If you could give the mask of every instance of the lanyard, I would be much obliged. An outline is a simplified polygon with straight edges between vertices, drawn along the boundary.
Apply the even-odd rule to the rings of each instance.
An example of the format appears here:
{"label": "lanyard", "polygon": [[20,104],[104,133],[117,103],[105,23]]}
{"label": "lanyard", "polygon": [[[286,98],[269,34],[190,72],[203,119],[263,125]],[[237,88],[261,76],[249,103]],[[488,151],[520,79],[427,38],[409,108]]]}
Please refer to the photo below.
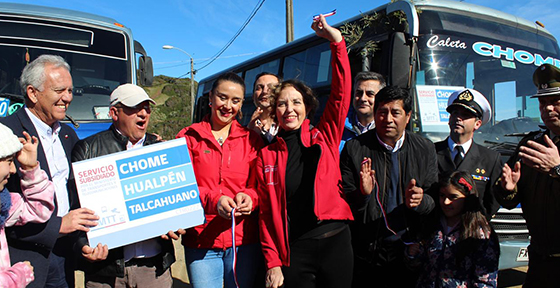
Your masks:
{"label": "lanyard", "polygon": [[381,210],[384,221],[387,229],[396,236],[398,236],[401,241],[406,245],[411,245],[416,243],[413,242],[407,242],[403,241],[401,237],[393,230],[390,227],[387,218],[386,213],[380,200],[379,195],[379,188],[376,182],[375,186],[376,194],[376,199],[378,203]]}
{"label": "lanyard", "polygon": [[232,263],[234,278],[236,288],[239,288],[236,272],[237,251],[236,243],[235,230],[236,223],[235,218],[235,212],[236,208],[233,208],[231,212],[232,224],[231,228],[232,234],[232,246],[233,256]]}

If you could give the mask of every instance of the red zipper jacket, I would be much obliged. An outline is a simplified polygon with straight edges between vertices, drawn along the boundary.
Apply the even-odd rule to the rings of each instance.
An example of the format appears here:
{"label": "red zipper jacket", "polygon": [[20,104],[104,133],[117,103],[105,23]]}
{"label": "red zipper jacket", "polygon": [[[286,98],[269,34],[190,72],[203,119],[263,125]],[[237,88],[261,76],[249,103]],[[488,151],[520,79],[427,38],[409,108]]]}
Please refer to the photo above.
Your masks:
{"label": "red zipper jacket", "polygon": [[[187,230],[186,235],[182,237],[182,242],[187,248],[224,249],[232,247],[231,221],[223,218],[217,214],[217,204],[220,197],[224,195],[234,198],[236,194],[242,192],[250,196],[253,202],[253,212],[257,208],[259,200],[255,189],[256,180],[255,173],[251,173],[251,169],[254,169],[258,150],[264,145],[260,136],[241,126],[235,119],[231,126],[229,135],[221,147],[211,132],[211,126],[208,115],[201,121],[183,129],[177,134],[176,138],[185,137],[193,166],[199,190],[200,199],[205,212],[206,223]],[[236,217],[236,246],[254,243],[258,243],[258,215],[254,213],[247,216]]]}
{"label": "red zipper jacket", "polygon": [[[314,195],[314,212],[319,220],[353,220],[352,213],[343,193],[341,175],[339,164],[339,147],[351,98],[351,71],[345,41],[337,43],[331,43],[332,63],[332,76],[331,93],[320,121],[316,127],[310,129],[309,120],[305,120],[301,127],[301,140],[304,146],[319,145],[321,152],[316,173]],[[290,262],[289,253],[287,215],[285,188],[286,171],[288,152],[285,141],[279,136],[276,142],[262,149],[257,162],[259,205],[260,212],[259,220],[261,243],[266,262],[267,269],[283,265],[288,267]]]}

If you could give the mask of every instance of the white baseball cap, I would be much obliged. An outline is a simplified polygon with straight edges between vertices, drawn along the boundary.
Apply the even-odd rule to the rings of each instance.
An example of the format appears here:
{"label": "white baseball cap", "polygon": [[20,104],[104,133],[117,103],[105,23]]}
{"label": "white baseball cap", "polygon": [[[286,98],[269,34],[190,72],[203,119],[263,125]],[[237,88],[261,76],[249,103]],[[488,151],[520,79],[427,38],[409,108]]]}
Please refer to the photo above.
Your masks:
{"label": "white baseball cap", "polygon": [[113,106],[119,103],[123,104],[125,106],[130,107],[134,107],[141,103],[145,101],[149,101],[153,104],[156,104],[154,100],[151,99],[144,89],[136,85],[132,84],[124,84],[119,86],[111,93],[110,98],[110,105]]}

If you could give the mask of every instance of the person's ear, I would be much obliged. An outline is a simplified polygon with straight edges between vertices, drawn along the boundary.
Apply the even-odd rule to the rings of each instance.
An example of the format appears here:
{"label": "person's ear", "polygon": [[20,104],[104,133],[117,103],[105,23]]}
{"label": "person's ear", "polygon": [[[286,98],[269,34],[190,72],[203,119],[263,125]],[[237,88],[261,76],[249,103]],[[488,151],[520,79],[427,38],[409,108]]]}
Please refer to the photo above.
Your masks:
{"label": "person's ear", "polygon": [[114,107],[116,106],[111,106],[109,112],[109,114],[113,121],[117,121],[118,119],[118,108]]}
{"label": "person's ear", "polygon": [[482,125],[482,120],[478,118],[476,118],[476,120],[474,124],[474,131],[475,131],[481,127]]}
{"label": "person's ear", "polygon": [[35,105],[38,101],[38,97],[39,90],[32,86],[33,85],[28,85],[26,89],[26,93],[29,100],[31,102]]}

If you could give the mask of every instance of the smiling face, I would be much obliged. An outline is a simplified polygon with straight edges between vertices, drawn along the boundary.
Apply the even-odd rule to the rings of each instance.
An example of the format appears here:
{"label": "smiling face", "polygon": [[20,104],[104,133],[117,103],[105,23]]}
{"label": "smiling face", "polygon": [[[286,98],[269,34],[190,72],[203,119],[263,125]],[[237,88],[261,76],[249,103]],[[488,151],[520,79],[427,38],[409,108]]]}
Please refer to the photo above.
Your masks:
{"label": "smiling face", "polygon": [[403,100],[395,100],[383,103],[379,103],[378,107],[375,113],[375,118],[376,130],[379,137],[383,142],[389,145],[394,146],[397,141],[401,138],[410,119],[411,113],[406,113],[403,107]]}
{"label": "smiling face", "polygon": [[131,143],[135,144],[144,137],[147,132],[147,130],[151,113],[150,101],[144,101],[134,107],[128,107],[121,104],[123,103],[119,103],[109,109],[115,126],[122,134],[128,138]]}
{"label": "smiling face", "polygon": [[264,75],[259,77],[255,83],[253,98],[255,105],[264,109],[270,107],[271,103],[270,99],[271,95],[271,87],[278,83],[278,78],[273,75]]}
{"label": "smiling face", "polygon": [[373,120],[375,97],[376,93],[381,89],[381,85],[379,80],[366,80],[358,83],[354,89],[353,106],[358,116],[359,121],[363,119],[369,123]]}
{"label": "smiling face", "polygon": [[13,162],[14,158],[13,154],[12,156],[7,157],[2,159],[0,159],[0,190],[3,190],[8,181],[10,175],[15,173],[16,172],[16,168]]}
{"label": "smiling face", "polygon": [[560,135],[560,95],[555,96],[542,96],[538,98],[539,104],[539,108],[542,120],[546,127],[552,131],[555,135]]}
{"label": "smiling face", "polygon": [[67,69],[62,67],[55,68],[51,65],[47,64],[44,71],[45,75],[45,80],[42,87],[34,87],[29,85],[26,90],[30,103],[29,107],[30,111],[46,124],[51,126],[57,121],[63,120],[66,116],[66,112],[73,98],[72,91],[73,87],[71,75]]}
{"label": "smiling face", "polygon": [[211,110],[211,122],[215,130],[231,124],[242,107],[244,94],[243,87],[236,83],[225,80],[226,81],[221,81],[215,89],[210,92]]}
{"label": "smiling face", "polygon": [[276,100],[276,116],[280,126],[283,130],[288,131],[299,129],[306,118],[307,114],[306,108],[302,94],[293,87],[289,86],[283,89],[279,94]]}
{"label": "smiling face", "polygon": [[474,132],[482,125],[482,121],[474,116],[473,113],[469,112],[466,108],[460,107],[455,107],[451,111],[448,124],[450,128],[450,134],[453,141],[460,144],[464,143],[458,139],[472,139]]}
{"label": "smiling face", "polygon": [[452,185],[448,185],[448,186],[440,188],[439,195],[439,201],[442,211],[448,220],[448,223],[457,221],[463,212],[464,208],[465,200],[466,196],[457,189]]}

